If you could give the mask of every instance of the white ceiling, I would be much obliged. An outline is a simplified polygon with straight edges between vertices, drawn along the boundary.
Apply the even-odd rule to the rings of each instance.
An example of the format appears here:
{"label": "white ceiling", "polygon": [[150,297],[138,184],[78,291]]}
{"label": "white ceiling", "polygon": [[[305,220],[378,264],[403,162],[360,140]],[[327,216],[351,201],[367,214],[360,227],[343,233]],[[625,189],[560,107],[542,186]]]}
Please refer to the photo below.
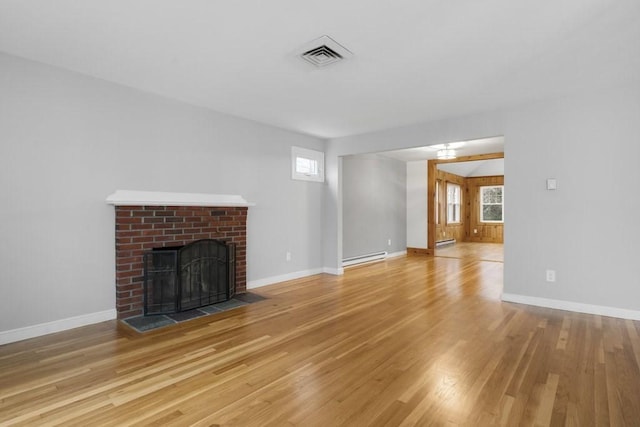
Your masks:
{"label": "white ceiling", "polygon": [[[500,136],[466,141],[459,141],[453,142],[457,157],[485,154],[498,153],[504,152],[504,137]],[[377,153],[383,156],[406,162],[410,161],[429,160],[437,158],[437,148],[443,148],[437,145],[435,146],[428,146],[406,149],[388,151]]]}
{"label": "white ceiling", "polygon": [[438,169],[460,176],[467,177],[496,176],[504,175],[504,158],[485,160],[449,163],[437,164]]}
{"label": "white ceiling", "polygon": [[[640,1],[636,0],[348,0],[301,1],[297,0],[217,0],[0,0],[0,51],[47,63],[226,113],[325,138],[343,136],[515,105],[545,98],[624,83],[640,76]],[[317,69],[293,55],[302,44],[327,34],[356,54],[347,61]]]}

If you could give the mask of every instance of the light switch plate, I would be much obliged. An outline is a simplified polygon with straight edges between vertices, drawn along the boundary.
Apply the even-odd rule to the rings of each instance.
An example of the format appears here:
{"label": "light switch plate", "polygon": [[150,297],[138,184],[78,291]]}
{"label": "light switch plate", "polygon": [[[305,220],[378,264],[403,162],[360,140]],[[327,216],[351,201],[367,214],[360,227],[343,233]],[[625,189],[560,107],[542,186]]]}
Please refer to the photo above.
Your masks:
{"label": "light switch plate", "polygon": [[547,179],[546,183],[547,185],[547,190],[556,190],[557,188],[557,183],[556,179]]}

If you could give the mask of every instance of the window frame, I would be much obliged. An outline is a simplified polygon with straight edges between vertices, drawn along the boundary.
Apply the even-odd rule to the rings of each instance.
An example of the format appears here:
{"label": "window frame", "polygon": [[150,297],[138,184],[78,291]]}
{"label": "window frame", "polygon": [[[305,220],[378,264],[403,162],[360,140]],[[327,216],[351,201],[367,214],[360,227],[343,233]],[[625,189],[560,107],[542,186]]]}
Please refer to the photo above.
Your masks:
{"label": "window frame", "polygon": [[[324,160],[324,152],[319,151],[295,146],[291,146],[291,178],[297,180],[315,182],[324,182],[325,178],[324,169],[325,169]],[[306,173],[298,170],[297,166],[298,164],[298,158],[309,160],[315,162],[317,171],[314,173]]]}
{"label": "window frame", "polygon": [[[462,214],[461,210],[462,204],[462,186],[456,183],[447,181],[446,184],[446,203],[447,207],[446,214],[446,224],[462,224]],[[457,187],[458,198],[457,203],[450,203],[450,196],[449,187]],[[457,206],[457,219],[451,220],[450,215],[450,205]],[[454,208],[453,212],[456,212],[456,209]]]}
{"label": "window frame", "polygon": [[440,225],[440,208],[441,210],[440,194],[441,180],[437,179],[435,183],[435,202],[434,200],[435,206],[435,223],[436,225]]}
{"label": "window frame", "polygon": [[[492,224],[504,224],[505,213],[504,198],[504,185],[490,185],[486,186],[479,186],[479,222],[483,223]],[[485,205],[490,206],[495,206],[497,205],[501,206],[502,218],[501,220],[485,220],[484,217],[484,209],[483,209]],[[499,188],[502,190],[501,195],[501,203],[484,203],[484,189],[492,189],[494,188]]]}

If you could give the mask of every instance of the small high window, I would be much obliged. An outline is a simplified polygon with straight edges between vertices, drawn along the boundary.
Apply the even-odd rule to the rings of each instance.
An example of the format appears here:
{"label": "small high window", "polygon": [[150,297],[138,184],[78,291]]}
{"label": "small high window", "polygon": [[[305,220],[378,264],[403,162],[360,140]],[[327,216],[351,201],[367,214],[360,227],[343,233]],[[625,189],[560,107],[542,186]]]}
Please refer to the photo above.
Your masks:
{"label": "small high window", "polygon": [[292,149],[292,179],[319,182],[324,182],[324,153],[319,151],[293,146]]}
{"label": "small high window", "polygon": [[497,223],[504,223],[504,198],[503,194],[504,186],[484,186],[480,188],[480,222]]}

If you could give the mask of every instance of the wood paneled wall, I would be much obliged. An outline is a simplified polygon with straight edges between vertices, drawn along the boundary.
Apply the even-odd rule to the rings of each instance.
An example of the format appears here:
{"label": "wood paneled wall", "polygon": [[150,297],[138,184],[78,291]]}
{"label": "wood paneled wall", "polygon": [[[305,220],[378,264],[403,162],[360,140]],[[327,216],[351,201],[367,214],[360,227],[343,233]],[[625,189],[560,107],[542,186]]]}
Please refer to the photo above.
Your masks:
{"label": "wood paneled wall", "polygon": [[504,176],[490,176],[486,177],[470,177],[465,179],[465,194],[466,196],[465,211],[466,216],[465,221],[465,233],[466,241],[472,242],[495,243],[503,243],[503,224],[491,223],[484,223],[480,222],[480,210],[479,206],[480,192],[480,187],[485,186],[504,185]]}
{"label": "wood paneled wall", "polygon": [[[472,177],[467,178],[437,169],[436,178],[438,185],[438,203],[435,207],[438,214],[438,221],[435,226],[436,234],[436,242],[452,239],[459,241],[494,243],[503,243],[503,224],[487,223],[480,222],[480,211],[479,206],[480,186],[504,185],[504,176]],[[446,186],[448,182],[460,185],[461,189],[461,222],[457,224],[447,224]]]}

